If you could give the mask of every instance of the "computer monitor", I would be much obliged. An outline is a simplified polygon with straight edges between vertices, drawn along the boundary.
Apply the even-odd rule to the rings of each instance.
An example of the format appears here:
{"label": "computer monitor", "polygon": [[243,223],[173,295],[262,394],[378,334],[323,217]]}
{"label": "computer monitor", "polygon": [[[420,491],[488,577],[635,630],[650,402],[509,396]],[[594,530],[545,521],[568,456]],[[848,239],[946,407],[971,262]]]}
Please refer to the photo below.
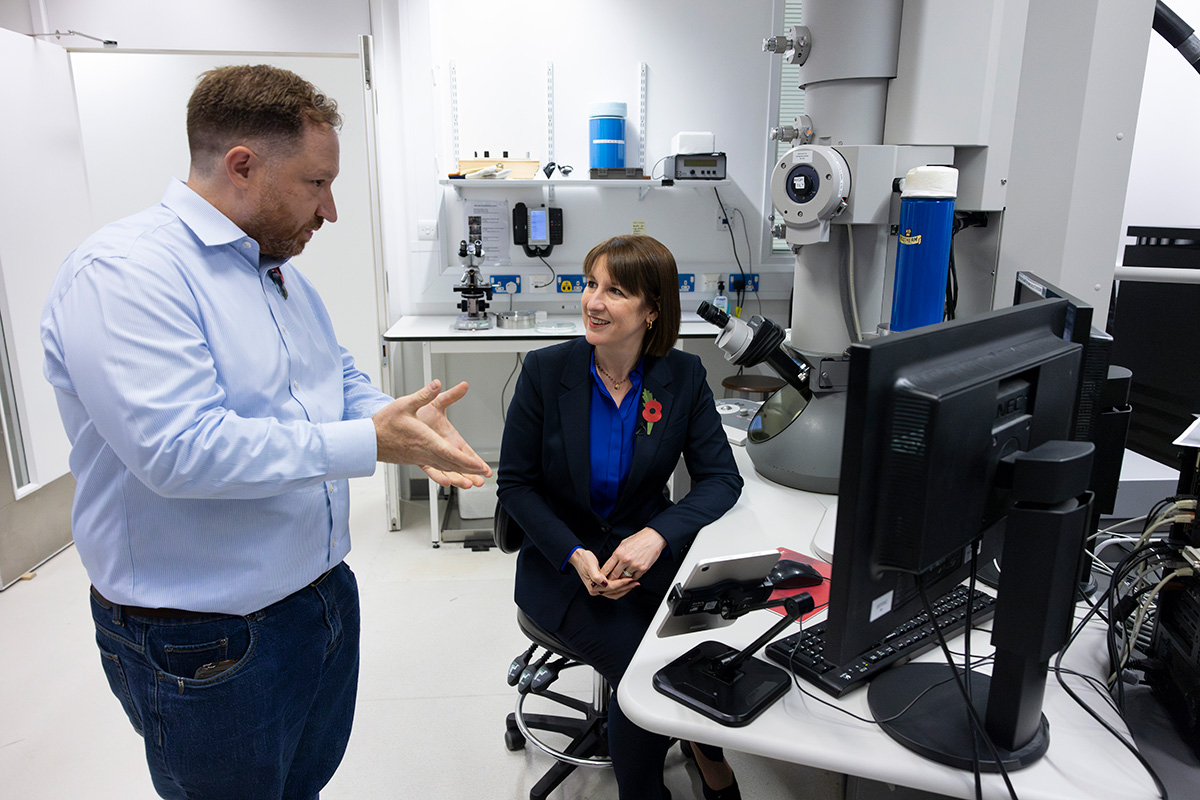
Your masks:
{"label": "computer monitor", "polygon": [[[1093,442],[1096,448],[1089,488],[1095,495],[1091,528],[1097,528],[1100,516],[1114,512],[1131,413],[1128,403],[1128,372],[1119,367],[1110,368],[1110,361],[1116,345],[1113,336],[1094,325],[1094,309],[1089,304],[1031,272],[1017,271],[1013,303],[1017,305],[1060,297],[1068,302],[1063,332],[1063,339],[1082,345],[1081,369],[1071,436],[1072,441]],[[1090,561],[1085,559],[1080,576],[1080,588],[1083,595],[1090,596],[1096,588]],[[981,580],[990,585],[995,586],[1001,565],[993,560],[981,574]]]}
{"label": "computer monitor", "polygon": [[[1016,504],[1052,508],[1070,515],[1066,525],[1078,525],[1069,535],[1044,537],[1057,549],[1042,566],[1030,552],[1010,553],[1001,580],[993,629],[998,656],[992,682],[1017,695],[1004,700],[1020,718],[1009,725],[1019,730],[993,735],[989,704],[989,735],[1005,740],[1000,759],[1007,769],[1031,763],[1045,751],[1045,727],[1040,711],[1046,660],[1063,645],[1069,628],[1087,510],[1086,493],[1092,445],[1070,443],[1079,378],[1081,346],[1062,337],[1069,305],[1065,300],[1045,300],[852,345],[825,658],[834,663],[848,662],[922,609],[921,590],[931,599],[968,577],[974,551],[991,531],[1002,531]],[[953,681],[942,675],[898,682],[917,686],[927,678],[951,694],[930,691],[922,697],[935,705],[910,715],[933,714],[928,724],[945,734],[955,723],[940,718],[943,712],[961,723],[967,717]],[[893,737],[928,757],[964,768],[974,761],[969,724],[961,736],[967,751],[946,755],[921,743],[922,731],[897,733],[891,723],[883,725]],[[1022,517],[1019,532],[1010,524],[1005,543],[1031,551],[1027,534],[1041,524]],[[1028,477],[1028,462],[1041,463],[1043,452],[1061,444],[1072,454]],[[1046,604],[1041,622],[1018,618],[1022,602]],[[1012,649],[1035,662],[1017,665],[1018,677],[1003,676]],[[877,685],[900,670],[938,665],[901,665],[875,679],[870,689],[873,710]],[[984,685],[975,692],[987,697],[986,676],[972,676],[972,686]],[[1042,739],[1031,744],[1030,729]]]}
{"label": "computer monitor", "polygon": [[1108,371],[1113,342],[1113,336],[1094,325],[1094,310],[1092,306],[1031,272],[1019,270],[1016,275],[1013,304],[1017,305],[1055,298],[1063,298],[1068,303],[1062,336],[1065,340],[1077,343],[1083,347],[1077,409],[1071,437],[1073,441],[1093,441],[1099,417],[1103,411],[1101,398]]}

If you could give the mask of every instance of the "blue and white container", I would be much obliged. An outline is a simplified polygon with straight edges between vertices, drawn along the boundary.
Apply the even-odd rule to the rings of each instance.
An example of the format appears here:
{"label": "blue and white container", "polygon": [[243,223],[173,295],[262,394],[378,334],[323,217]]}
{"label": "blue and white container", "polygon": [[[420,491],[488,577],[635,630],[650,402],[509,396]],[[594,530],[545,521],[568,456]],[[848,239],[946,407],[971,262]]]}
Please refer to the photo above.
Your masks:
{"label": "blue and white container", "polygon": [[898,332],[934,324],[943,321],[958,171],[954,168],[937,166],[921,166],[907,172],[901,200],[890,331]]}
{"label": "blue and white container", "polygon": [[618,102],[593,103],[589,108],[590,121],[589,125],[590,141],[590,168],[625,168],[625,138],[626,104]]}

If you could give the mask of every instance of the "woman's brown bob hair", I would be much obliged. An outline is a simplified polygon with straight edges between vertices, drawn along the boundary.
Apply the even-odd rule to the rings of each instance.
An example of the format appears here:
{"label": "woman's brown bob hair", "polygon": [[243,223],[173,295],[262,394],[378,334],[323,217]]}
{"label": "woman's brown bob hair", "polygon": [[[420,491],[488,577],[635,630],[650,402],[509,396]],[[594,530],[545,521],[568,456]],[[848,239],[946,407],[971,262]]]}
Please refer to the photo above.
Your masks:
{"label": "woman's brown bob hair", "polygon": [[677,266],[672,253],[660,242],[650,236],[617,236],[604,241],[592,248],[584,260],[583,269],[585,277],[590,278],[598,260],[604,256],[610,279],[632,295],[645,299],[658,314],[653,326],[643,337],[643,351],[646,355],[661,357],[669,353],[677,340],[681,319]]}

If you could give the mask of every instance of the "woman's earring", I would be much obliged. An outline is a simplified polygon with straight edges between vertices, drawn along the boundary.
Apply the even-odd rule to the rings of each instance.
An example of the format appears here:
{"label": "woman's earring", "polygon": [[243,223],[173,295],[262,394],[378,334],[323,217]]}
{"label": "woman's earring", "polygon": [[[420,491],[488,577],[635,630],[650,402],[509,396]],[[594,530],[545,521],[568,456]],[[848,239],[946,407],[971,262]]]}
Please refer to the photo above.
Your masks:
{"label": "woman's earring", "polygon": [[652,330],[653,323],[653,319],[648,319],[647,322],[647,331]]}

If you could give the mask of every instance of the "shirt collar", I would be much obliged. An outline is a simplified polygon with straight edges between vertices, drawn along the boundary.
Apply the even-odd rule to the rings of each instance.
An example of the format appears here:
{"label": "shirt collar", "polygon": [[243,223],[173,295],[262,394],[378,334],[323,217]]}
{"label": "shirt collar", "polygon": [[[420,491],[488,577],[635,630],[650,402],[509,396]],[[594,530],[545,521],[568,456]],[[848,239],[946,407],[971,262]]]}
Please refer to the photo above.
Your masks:
{"label": "shirt collar", "polygon": [[203,197],[178,179],[171,179],[161,203],[176,214],[180,219],[206,247],[216,247],[231,245],[253,269],[268,269],[281,266],[289,259],[261,257],[259,244],[240,229],[237,225]]}
{"label": "shirt collar", "polygon": [[236,224],[210,203],[179,179],[171,179],[162,199],[162,204],[176,214],[206,246],[217,246],[237,242],[248,237]]}

